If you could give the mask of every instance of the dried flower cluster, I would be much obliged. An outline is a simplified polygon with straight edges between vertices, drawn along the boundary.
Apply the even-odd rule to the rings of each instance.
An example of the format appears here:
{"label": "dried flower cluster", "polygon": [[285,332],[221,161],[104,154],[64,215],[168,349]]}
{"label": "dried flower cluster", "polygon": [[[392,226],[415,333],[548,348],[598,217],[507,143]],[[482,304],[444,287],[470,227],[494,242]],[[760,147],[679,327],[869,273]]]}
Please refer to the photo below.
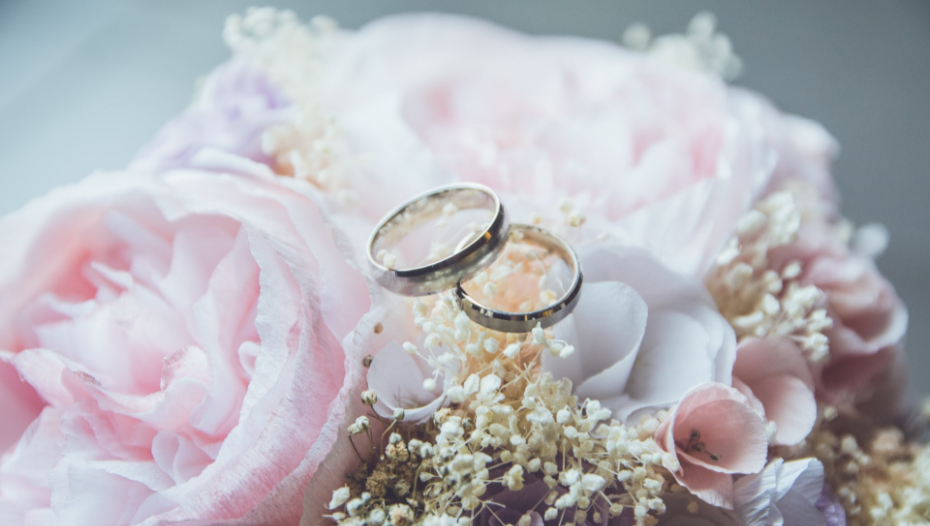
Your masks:
{"label": "dried flower cluster", "polygon": [[[402,410],[389,423],[387,445],[334,494],[331,508],[338,510],[331,517],[342,525],[369,524],[401,525],[406,524],[469,524],[480,512],[493,514],[500,506],[493,497],[503,491],[519,491],[529,477],[542,480],[550,489],[547,495],[527,512],[536,511],[547,520],[557,519],[561,524],[581,524],[589,516],[597,523],[606,515],[617,516],[628,507],[639,525],[655,524],[655,515],[665,510],[661,495],[666,486],[663,464],[675,469],[673,456],[663,453],[652,438],[660,422],[652,416],[633,428],[611,419],[611,412],[592,399],[580,402],[572,393],[570,380],[555,381],[549,374],[537,372],[541,352],[567,356],[574,350],[537,327],[531,334],[512,335],[486,330],[472,323],[448,295],[432,301],[417,300],[411,304],[417,325],[425,332],[425,345],[403,344],[406,351],[423,359],[435,369],[435,376],[426,379],[423,386],[430,391],[444,384],[442,393],[451,403],[436,413],[430,423],[419,426],[404,424]],[[528,269],[503,263],[483,278],[484,288]],[[353,424],[353,434],[369,430],[367,417]],[[376,395],[367,390],[362,400],[373,406]]]}
{"label": "dried flower cluster", "polygon": [[848,526],[875,526],[892,524],[906,526],[927,524],[930,520],[930,446],[906,440],[901,430],[892,426],[868,429],[857,438],[852,434],[831,430],[837,419],[836,410],[826,407],[821,409],[821,421],[805,442],[794,448],[786,449],[783,453],[797,457],[815,456],[825,465],[825,481],[836,494],[846,511]]}
{"label": "dried flower cluster", "polygon": [[745,337],[788,336],[802,348],[812,363],[822,363],[828,358],[828,339],[822,332],[833,325],[825,310],[816,306],[822,294],[815,286],[801,286],[796,279],[802,271],[800,262],[792,261],[780,268],[771,268],[769,253],[771,249],[785,245],[795,240],[801,223],[801,215],[790,192],[778,192],[763,200],[741,218],[732,237],[718,255],[706,282],[722,313],[730,322],[740,340]]}
{"label": "dried flower cluster", "polygon": [[268,128],[262,135],[262,151],[274,159],[274,168],[277,173],[309,181],[343,199],[349,199],[342,184],[342,169],[338,164],[339,133],[331,118],[320,105],[319,83],[323,58],[328,44],[337,34],[338,26],[331,18],[315,16],[309,24],[302,23],[292,11],[269,8],[250,8],[242,15],[232,15],[227,19],[224,31],[224,40],[235,55],[260,69],[284,91],[296,107],[289,122]]}

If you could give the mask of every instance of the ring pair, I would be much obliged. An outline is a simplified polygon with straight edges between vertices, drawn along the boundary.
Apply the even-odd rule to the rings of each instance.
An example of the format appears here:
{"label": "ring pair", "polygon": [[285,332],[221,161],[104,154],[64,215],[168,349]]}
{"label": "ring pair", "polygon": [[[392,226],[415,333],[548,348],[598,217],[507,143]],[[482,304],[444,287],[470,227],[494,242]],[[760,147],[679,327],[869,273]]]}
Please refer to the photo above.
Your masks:
{"label": "ring pair", "polygon": [[[502,204],[494,191],[481,184],[461,183],[437,188],[413,198],[386,215],[374,230],[368,242],[368,258],[376,281],[389,291],[408,296],[419,296],[437,293],[453,288],[463,310],[472,321],[487,328],[501,332],[522,333],[529,332],[538,325],[549,327],[566,317],[576,305],[580,295],[582,275],[578,258],[571,246],[558,236],[544,229],[524,224],[509,224]],[[511,235],[517,235],[521,242],[542,248],[560,257],[573,271],[573,279],[566,292],[553,303],[541,309],[525,312],[510,312],[498,310],[485,305],[474,298],[463,288],[462,283],[489,266],[500,256]],[[482,209],[490,211],[493,215],[489,225],[477,228],[456,247],[451,254],[421,265],[407,268],[395,268],[396,256],[391,252],[415,230],[429,222],[465,209]]]}

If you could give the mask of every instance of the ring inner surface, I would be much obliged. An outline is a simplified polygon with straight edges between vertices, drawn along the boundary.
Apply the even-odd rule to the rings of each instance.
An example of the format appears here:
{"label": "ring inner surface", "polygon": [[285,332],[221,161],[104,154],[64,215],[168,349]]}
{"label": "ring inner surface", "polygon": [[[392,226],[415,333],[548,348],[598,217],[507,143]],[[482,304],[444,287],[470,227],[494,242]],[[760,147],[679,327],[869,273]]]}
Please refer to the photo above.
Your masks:
{"label": "ring inner surface", "polygon": [[[507,245],[498,260],[482,273],[461,283],[462,290],[467,294],[470,301],[481,308],[516,317],[538,314],[543,315],[550,309],[565,300],[576,286],[579,275],[574,257],[559,239],[539,229],[514,224]],[[489,288],[488,283],[494,284]]]}
{"label": "ring inner surface", "polygon": [[424,197],[409,204],[383,223],[372,241],[371,248],[372,259],[378,264],[398,272],[413,272],[430,269],[439,264],[467,255],[476,245],[479,238],[486,234],[498,211],[498,204],[492,195],[480,189],[472,188],[451,188]]}

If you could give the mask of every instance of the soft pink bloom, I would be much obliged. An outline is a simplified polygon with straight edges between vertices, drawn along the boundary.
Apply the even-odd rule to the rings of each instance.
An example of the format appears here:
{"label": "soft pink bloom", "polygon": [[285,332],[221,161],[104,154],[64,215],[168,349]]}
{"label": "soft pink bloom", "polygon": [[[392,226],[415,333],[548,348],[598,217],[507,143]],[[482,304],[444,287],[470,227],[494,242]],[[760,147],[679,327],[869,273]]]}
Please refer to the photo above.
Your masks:
{"label": "soft pink bloom", "polygon": [[736,389],[721,384],[711,383],[695,387],[686,394],[667,420],[662,423],[656,432],[656,440],[663,449],[676,455],[680,467],[672,472],[678,483],[703,500],[713,505],[731,509],[734,505],[732,473],[756,473],[765,466],[768,444],[764,420],[760,414],[749,405],[749,400]]}
{"label": "soft pink bloom", "polygon": [[670,407],[694,386],[710,382],[730,385],[736,345],[734,333],[699,280],[680,275],[664,267],[649,254],[612,245],[583,248],[579,253],[585,277],[581,300],[572,314],[554,328],[555,336],[575,346],[577,351],[567,358],[555,357],[543,352],[542,368],[557,378],[566,377],[572,380],[577,395],[581,398],[597,399],[619,419],[626,420],[639,409]]}
{"label": "soft pink bloom", "polygon": [[902,347],[908,319],[907,310],[888,281],[882,277],[869,257],[855,253],[836,238],[835,227],[812,215],[802,226],[798,241],[774,250],[773,261],[776,268],[795,260],[800,261],[803,269],[799,280],[802,285],[814,285],[824,293],[823,306],[833,321],[833,328],[824,331],[829,340],[829,362],[815,374],[818,394],[824,401],[848,409],[872,396],[888,377]]}
{"label": "soft pink bloom", "polygon": [[345,263],[312,200],[275,183],[265,168],[234,156],[204,158],[213,171],[175,170],[156,177],[133,173],[98,174],[39,199],[0,221],[0,243],[8,255],[0,263],[0,346],[4,452],[0,465],[0,521],[4,524],[279,524],[299,521],[305,486],[319,484],[318,501],[323,504],[351,466],[344,431],[347,418],[360,409],[361,358],[344,352],[342,342],[369,306],[365,280]]}
{"label": "soft pink bloom", "polygon": [[269,80],[264,73],[241,59],[234,59],[219,66],[206,78],[193,104],[181,114],[167,123],[130,163],[129,170],[159,171],[187,165],[202,149],[213,149],[234,154],[267,164],[272,160],[262,149],[261,134],[270,127],[283,122],[293,113],[293,106],[280,89]]}
{"label": "soft pink bloom", "polygon": [[787,462],[777,457],[766,466],[762,472],[742,477],[734,483],[735,506],[736,511],[745,526],[768,526],[772,525],[797,526],[826,526],[824,515],[817,506],[824,486],[824,469],[820,461],[814,458],[804,458]]}
{"label": "soft pink bloom", "polygon": [[777,424],[776,444],[793,445],[804,439],[812,429],[817,417],[817,408],[814,393],[814,380],[808,363],[801,349],[788,338],[747,338],[738,345],[733,373],[735,386],[747,396],[752,403],[758,403],[765,418]]}
{"label": "soft pink bloom", "polygon": [[[358,159],[345,172],[357,206],[350,210],[365,215],[370,223],[407,197],[435,186],[459,180],[483,182],[498,191],[515,221],[529,223],[535,214],[544,225],[565,234],[575,246],[592,242],[605,232],[629,246],[648,249],[665,266],[686,274],[699,275],[731,232],[735,222],[763,190],[773,170],[777,138],[768,132],[769,120],[781,117],[757,96],[727,86],[716,77],[670,68],[610,43],[573,38],[543,38],[527,36],[477,20],[441,15],[387,17],[349,35],[325,66],[322,103]],[[565,212],[557,206],[564,197],[587,219],[582,227],[565,229]]]}

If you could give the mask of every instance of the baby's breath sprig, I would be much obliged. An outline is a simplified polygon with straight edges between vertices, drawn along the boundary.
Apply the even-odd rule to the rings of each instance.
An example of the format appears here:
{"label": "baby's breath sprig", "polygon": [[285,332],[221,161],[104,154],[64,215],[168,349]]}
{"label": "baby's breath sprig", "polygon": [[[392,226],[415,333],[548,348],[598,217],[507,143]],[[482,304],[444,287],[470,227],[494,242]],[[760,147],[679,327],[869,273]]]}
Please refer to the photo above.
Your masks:
{"label": "baby's breath sprig", "polygon": [[[659,418],[647,417],[632,427],[611,418],[611,411],[594,400],[577,400],[568,379],[555,380],[549,373],[540,373],[541,354],[568,357],[576,350],[538,326],[529,334],[509,334],[488,330],[470,321],[451,294],[410,301],[414,322],[423,335],[401,344],[405,351],[427,362],[434,370],[424,381],[424,388],[446,398],[449,404],[437,411],[429,422],[418,425],[402,422],[403,410],[388,424],[389,440],[360,471],[347,477],[347,485],[334,492],[330,515],[340,526],[381,525],[466,526],[482,513],[494,514],[502,505],[494,500],[504,491],[521,491],[529,479],[544,481],[550,491],[526,511],[519,524],[530,523],[529,511],[536,511],[548,522],[565,526],[618,515],[628,509],[638,525],[652,525],[666,508],[661,496],[667,487],[667,469],[678,469],[675,457],[664,452],[652,438],[659,425]],[[475,284],[489,293],[487,301],[495,300],[491,283],[501,291],[509,290],[513,283],[534,283],[541,292],[533,302],[546,302],[547,276],[539,271],[538,255],[520,253],[476,277]],[[378,392],[364,391],[362,401],[372,406],[377,402]],[[502,295],[497,301],[523,301]]]}
{"label": "baby's breath sprig", "polygon": [[352,198],[342,184],[344,167],[340,164],[338,152],[341,144],[341,136],[332,118],[322,107],[320,89],[323,63],[339,30],[337,22],[327,17],[317,16],[304,24],[294,12],[267,7],[246,9],[244,15],[234,14],[227,18],[223,34],[225,42],[237,58],[262,71],[283,90],[293,104],[293,111],[288,114],[285,121],[270,127],[263,132],[261,139],[262,152],[274,159],[273,168],[277,173],[308,181],[324,191],[330,192],[345,203]]}
{"label": "baby's breath sprig", "polygon": [[740,340],[745,337],[785,336],[793,339],[804,351],[812,363],[822,363],[828,358],[828,340],[822,332],[833,324],[825,310],[817,306],[822,293],[816,286],[803,286],[797,282],[802,270],[800,261],[792,261],[780,268],[773,268],[769,255],[770,250],[795,241],[801,224],[801,214],[791,193],[786,191],[773,194],[760,202],[738,221],[735,233],[718,255],[706,283],[723,316],[727,318]]}
{"label": "baby's breath sprig", "polygon": [[918,525],[930,523],[930,445],[906,440],[902,431],[895,426],[859,427],[859,436],[837,431],[833,421],[838,417],[837,411],[829,406],[820,406],[818,423],[806,440],[796,446],[777,448],[776,453],[787,458],[817,457],[824,466],[825,481],[837,496],[845,511],[848,526]]}

